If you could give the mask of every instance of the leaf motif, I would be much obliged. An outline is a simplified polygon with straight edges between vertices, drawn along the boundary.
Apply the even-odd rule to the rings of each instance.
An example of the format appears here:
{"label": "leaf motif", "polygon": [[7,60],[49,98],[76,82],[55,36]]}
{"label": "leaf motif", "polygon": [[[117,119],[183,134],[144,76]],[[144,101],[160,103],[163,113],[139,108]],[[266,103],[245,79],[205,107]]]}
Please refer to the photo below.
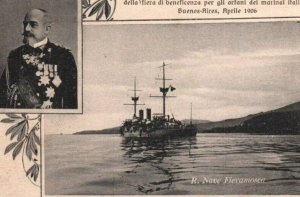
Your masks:
{"label": "leaf motif", "polygon": [[27,170],[26,175],[27,176],[32,173],[33,169],[34,169],[36,164],[34,164]]}
{"label": "leaf motif", "polygon": [[22,124],[18,125],[20,126],[15,127],[15,128],[11,135],[10,139],[13,140],[16,135],[20,135],[24,128],[25,130],[26,128],[26,121],[22,121]]}
{"label": "leaf motif", "polygon": [[86,8],[91,5],[89,3],[87,0],[82,0],[82,7],[84,8]]}
{"label": "leaf motif", "polygon": [[31,174],[31,176],[29,177],[33,178],[36,170],[36,164],[34,164],[33,167]]}
{"label": "leaf motif", "polygon": [[105,7],[105,12],[106,20],[110,15],[111,11],[111,7],[107,1],[108,0],[106,0]]}
{"label": "leaf motif", "polygon": [[24,139],[26,132],[26,124],[24,124],[24,125],[19,133],[17,140],[18,141],[22,141],[20,140]]}
{"label": "leaf motif", "polygon": [[35,183],[37,179],[39,174],[39,165],[35,163],[26,173],[26,175],[27,177],[30,173],[30,177],[34,179]]}
{"label": "leaf motif", "polygon": [[17,119],[21,119],[23,117],[18,116],[20,115],[14,114],[5,114],[10,118]]}
{"label": "leaf motif", "polygon": [[15,119],[9,118],[4,118],[6,119],[2,119],[1,122],[4,123],[10,123],[15,122]]}
{"label": "leaf motif", "polygon": [[21,121],[15,125],[11,126],[6,132],[5,135],[7,135],[14,132],[18,131],[20,127],[21,129],[22,126],[21,125],[25,123],[25,120],[24,120],[22,121]]}
{"label": "leaf motif", "polygon": [[92,9],[88,16],[90,17],[91,16],[98,12],[103,5],[104,5],[105,1],[106,0],[100,0],[92,6],[89,8],[93,8]]}
{"label": "leaf motif", "polygon": [[18,143],[19,142],[14,142],[10,144],[6,147],[4,154],[6,154],[12,150]]}
{"label": "leaf motif", "polygon": [[102,7],[97,14],[96,20],[98,20],[96,21],[100,20],[103,15],[104,10],[103,7]]}
{"label": "leaf motif", "polygon": [[32,155],[31,146],[32,140],[30,139],[33,139],[29,137],[27,143],[25,153],[26,151],[26,155],[31,162],[32,159]]}
{"label": "leaf motif", "polygon": [[13,161],[16,157],[20,152],[24,143],[24,141],[21,141],[16,147],[13,152],[12,157],[13,155]]}
{"label": "leaf motif", "polygon": [[40,138],[35,134],[37,133],[33,132],[34,141],[40,146]]}
{"label": "leaf motif", "polygon": [[38,152],[37,147],[34,141],[33,136],[30,137],[31,141],[30,139],[31,142],[30,145],[30,149],[36,156]]}
{"label": "leaf motif", "polygon": [[35,183],[38,177],[38,171],[35,171],[34,179]]}
{"label": "leaf motif", "polygon": [[36,181],[39,174],[39,167],[36,163],[35,165],[36,167],[34,171],[34,181]]}

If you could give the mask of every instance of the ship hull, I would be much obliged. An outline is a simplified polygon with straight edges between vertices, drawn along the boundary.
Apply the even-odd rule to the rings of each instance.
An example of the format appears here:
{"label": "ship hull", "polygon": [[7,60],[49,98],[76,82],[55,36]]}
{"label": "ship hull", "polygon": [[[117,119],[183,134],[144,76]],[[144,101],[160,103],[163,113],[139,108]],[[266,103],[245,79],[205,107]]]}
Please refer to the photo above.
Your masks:
{"label": "ship hull", "polygon": [[174,129],[166,128],[162,129],[158,129],[146,132],[140,131],[124,132],[123,135],[126,138],[157,138],[176,137],[181,137],[196,136],[197,132],[197,131],[193,126],[192,128]]}

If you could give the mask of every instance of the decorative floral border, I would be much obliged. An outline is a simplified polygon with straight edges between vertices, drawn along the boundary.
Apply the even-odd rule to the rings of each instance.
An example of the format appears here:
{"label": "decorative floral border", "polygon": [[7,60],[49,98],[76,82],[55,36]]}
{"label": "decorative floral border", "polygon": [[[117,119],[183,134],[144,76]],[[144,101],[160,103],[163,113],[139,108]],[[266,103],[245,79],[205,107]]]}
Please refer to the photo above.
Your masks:
{"label": "decorative floral border", "polygon": [[88,18],[96,15],[96,21],[105,20],[113,20],[113,18],[112,17],[115,11],[116,5],[116,0],[96,0],[95,2],[91,3],[91,0],[82,0],[82,8],[83,12],[82,15],[82,19],[86,19]]}
{"label": "decorative floral border", "polygon": [[[12,123],[16,123],[7,129],[5,135],[10,137],[10,141],[14,141],[5,148],[4,154],[7,154],[12,151],[12,155],[13,161],[22,151],[22,160],[23,168],[27,178],[36,186],[40,187],[40,183],[36,182],[40,174],[40,163],[39,161],[40,155],[39,151],[40,147],[40,139],[41,115],[34,115],[35,117],[32,117],[33,115],[21,114],[22,115],[12,114],[6,114],[7,118],[2,119],[0,122],[9,124]],[[32,167],[25,167],[29,162]]]}

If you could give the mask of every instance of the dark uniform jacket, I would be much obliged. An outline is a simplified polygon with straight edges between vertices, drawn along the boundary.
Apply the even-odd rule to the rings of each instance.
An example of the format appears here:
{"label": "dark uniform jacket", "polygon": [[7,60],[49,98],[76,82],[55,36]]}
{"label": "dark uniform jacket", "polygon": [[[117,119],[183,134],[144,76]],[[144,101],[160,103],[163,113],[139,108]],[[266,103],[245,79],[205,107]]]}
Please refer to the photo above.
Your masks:
{"label": "dark uniform jacket", "polygon": [[9,54],[8,61],[8,66],[5,71],[4,71],[0,80],[0,91],[1,107],[14,108],[30,108],[77,109],[77,69],[75,61],[70,51],[62,47],[56,45],[48,41],[43,49],[38,48],[34,48],[28,45],[24,45],[14,50]]}

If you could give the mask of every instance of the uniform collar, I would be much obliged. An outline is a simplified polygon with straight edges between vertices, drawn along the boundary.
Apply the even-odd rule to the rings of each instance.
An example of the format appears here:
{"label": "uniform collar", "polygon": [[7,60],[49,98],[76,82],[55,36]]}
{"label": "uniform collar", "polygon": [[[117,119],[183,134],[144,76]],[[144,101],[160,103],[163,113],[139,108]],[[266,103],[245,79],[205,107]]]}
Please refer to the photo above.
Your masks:
{"label": "uniform collar", "polygon": [[34,52],[33,53],[49,52],[51,52],[53,45],[48,38],[47,39],[40,42],[39,43],[43,42],[42,43],[43,45],[38,46],[40,47],[35,48],[32,46],[31,46],[28,44],[23,45],[24,47],[24,51],[25,49],[26,53]]}
{"label": "uniform collar", "polygon": [[48,42],[48,38],[46,37],[45,39],[41,41],[34,44],[33,47],[34,48],[39,48],[45,46]]}

